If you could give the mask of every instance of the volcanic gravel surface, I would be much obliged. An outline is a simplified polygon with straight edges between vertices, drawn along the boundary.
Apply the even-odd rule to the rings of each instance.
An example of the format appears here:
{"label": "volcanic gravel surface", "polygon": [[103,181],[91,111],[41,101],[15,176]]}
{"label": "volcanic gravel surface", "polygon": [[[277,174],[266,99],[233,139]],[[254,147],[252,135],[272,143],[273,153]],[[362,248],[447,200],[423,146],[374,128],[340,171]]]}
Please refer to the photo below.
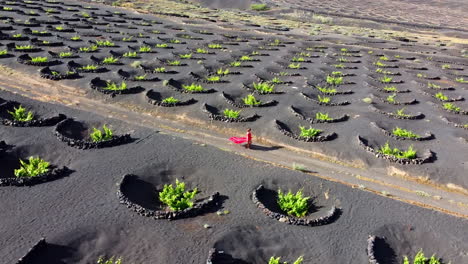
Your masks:
{"label": "volcanic gravel surface", "polygon": [[[1,64],[33,74],[39,71],[42,77],[54,80],[82,89],[87,97],[112,103],[122,103],[148,111],[156,111],[164,115],[183,115],[208,124],[212,119],[221,127],[243,130],[250,126],[257,137],[263,137],[285,144],[322,153],[340,160],[351,162],[377,170],[384,167],[393,166],[414,176],[426,177],[443,184],[451,183],[467,188],[468,180],[465,174],[468,164],[466,127],[468,119],[466,59],[447,56],[451,51],[442,46],[423,45],[416,38],[399,41],[354,38],[343,45],[335,44],[340,40],[314,37],[299,39],[279,37],[273,35],[227,31],[199,25],[182,25],[159,17],[141,15],[109,7],[86,5],[74,2],[59,3],[38,1],[10,2],[0,1],[6,9],[0,10],[0,15],[5,23],[0,25],[0,50],[8,50],[0,59]],[[419,158],[430,152],[433,158],[419,165],[399,164],[366,151],[359,143],[358,136],[368,141],[369,146],[377,150],[388,141],[392,148],[406,149],[413,145]],[[306,142],[297,137],[289,137],[276,127],[278,120],[293,134],[298,135],[300,126],[323,130],[318,137],[335,133],[333,139],[325,141],[312,139]],[[385,127],[387,132],[399,127],[421,135],[429,131],[435,136],[428,140],[399,140],[371,124],[373,122]],[[348,114],[350,118],[341,122],[313,122],[319,112],[328,114],[333,119]],[[223,111],[227,108],[240,111],[239,123],[222,117]],[[256,91],[254,83],[269,83],[274,85],[273,92]],[[247,107],[242,99],[251,94],[260,102],[256,107]],[[106,90],[107,83],[113,83],[124,90]],[[173,96],[180,103],[168,104],[162,101]],[[33,61],[33,57],[48,57],[47,62]],[[185,90],[201,84],[202,91]],[[205,104],[216,111],[207,114]],[[304,118],[298,117],[293,108],[301,112]]]}
{"label": "volcanic gravel surface", "polygon": [[[37,102],[1,91],[0,98],[19,102],[31,108],[63,113],[76,120],[85,120],[89,124],[105,124],[117,130],[130,133],[135,142],[118,146],[99,149],[82,150],[71,147],[56,138],[53,127],[0,127],[0,136],[11,148],[8,152],[21,153],[25,156],[37,155],[57,165],[69,167],[72,173],[63,178],[29,187],[0,187],[0,215],[2,231],[0,242],[1,263],[13,263],[42,237],[46,237],[47,246],[37,251],[33,263],[94,263],[99,256],[122,256],[125,263],[205,263],[209,250],[214,247],[248,263],[265,263],[272,254],[291,261],[304,254],[305,263],[367,263],[367,235],[385,236],[398,264],[404,254],[415,254],[421,247],[429,254],[435,253],[454,264],[467,262],[466,253],[467,238],[461,231],[466,229],[467,221],[399,202],[356,189],[314,178],[300,172],[283,169],[251,160],[210,147],[141,127],[131,127],[127,124],[55,105]],[[201,198],[217,191],[225,197],[220,210],[230,212],[224,215],[213,213],[173,221],[157,220],[134,213],[119,202],[117,193],[118,185],[125,174],[136,174],[143,183],[130,185],[136,195],[140,189],[139,202],[150,208],[155,195],[150,192],[162,184],[177,179],[187,182],[189,188],[197,187],[202,191]],[[252,202],[251,193],[261,184],[272,190],[297,190],[301,188],[314,204],[313,217],[323,215],[332,205],[341,208],[343,214],[331,224],[315,227],[288,225],[268,217]],[[11,167],[1,167],[2,175],[10,173]]]}
{"label": "volcanic gravel surface", "polygon": [[[395,40],[378,40],[371,37],[308,37],[280,36],[255,32],[257,25],[246,26],[246,33],[212,27],[207,20],[189,24],[114,8],[72,1],[0,1],[0,53],[0,64],[18,70],[78,88],[81,96],[104,103],[125,105],[147,111],[155,111],[162,116],[185,116],[198,122],[241,131],[251,126],[254,135],[358,164],[378,173],[389,166],[445,184],[450,182],[468,188],[467,115],[467,59],[451,56],[456,50],[439,45],[426,45],[418,40],[389,36]],[[56,137],[54,126],[16,127],[4,122],[0,125],[0,141],[6,141],[0,152],[0,177],[11,177],[20,157],[39,156],[59,168],[66,167],[70,170],[63,177],[29,187],[0,186],[0,263],[15,263],[42,237],[46,237],[46,247],[37,250],[33,263],[95,263],[99,256],[121,256],[125,263],[206,263],[210,249],[214,248],[248,263],[265,263],[273,254],[291,262],[303,254],[306,263],[368,263],[367,240],[369,235],[383,237],[387,244],[375,251],[385,255],[387,263],[400,263],[404,254],[414,255],[421,247],[429,255],[435,253],[448,263],[467,263],[468,238],[463,232],[468,226],[464,220],[316,178],[300,172],[282,169],[164,133],[56,105],[38,102],[0,91],[0,116],[10,118],[5,105],[14,101],[43,116],[56,116],[57,112],[77,121],[81,128],[68,134],[75,140],[86,140],[91,127],[107,124],[119,135],[131,135],[123,144],[97,149],[76,149]],[[189,188],[200,188],[202,199],[218,191],[221,195],[221,215],[209,211],[193,217],[169,221],[139,215],[119,202],[118,189],[123,176],[129,174],[136,175],[140,181],[126,187],[133,200],[149,209],[161,208],[154,190],[176,179],[186,181]],[[294,226],[268,217],[252,200],[251,194],[260,184],[271,190],[303,190],[314,206],[310,217],[321,217],[332,207],[339,208],[341,214],[334,222],[321,226]],[[428,153],[431,158],[419,164],[389,158],[374,152],[387,142],[400,150],[413,146],[419,159]],[[425,140],[403,140],[390,134],[398,126],[423,136]],[[305,140],[300,135],[300,127],[321,129],[319,137]],[[222,116],[225,109],[241,110],[237,121]],[[246,106],[242,98],[252,94],[260,103],[254,107]],[[274,85],[273,92],[254,90],[258,83]],[[332,119],[324,123],[315,117],[318,112],[329,114]],[[181,100],[173,105],[162,100],[169,97]],[[263,29],[264,33],[278,32],[281,28]],[[105,89],[113,83],[122,90]],[[200,85],[204,90],[186,90]]]}

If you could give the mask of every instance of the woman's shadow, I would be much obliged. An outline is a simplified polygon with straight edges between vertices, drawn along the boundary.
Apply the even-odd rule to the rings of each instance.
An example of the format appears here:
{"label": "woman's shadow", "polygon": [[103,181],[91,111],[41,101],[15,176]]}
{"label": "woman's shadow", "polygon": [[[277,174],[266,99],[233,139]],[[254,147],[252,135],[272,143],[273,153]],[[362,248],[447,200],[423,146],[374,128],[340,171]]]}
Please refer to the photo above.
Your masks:
{"label": "woman's shadow", "polygon": [[283,148],[282,146],[264,146],[252,144],[250,148],[250,149],[255,150],[266,151],[270,151],[277,150]]}

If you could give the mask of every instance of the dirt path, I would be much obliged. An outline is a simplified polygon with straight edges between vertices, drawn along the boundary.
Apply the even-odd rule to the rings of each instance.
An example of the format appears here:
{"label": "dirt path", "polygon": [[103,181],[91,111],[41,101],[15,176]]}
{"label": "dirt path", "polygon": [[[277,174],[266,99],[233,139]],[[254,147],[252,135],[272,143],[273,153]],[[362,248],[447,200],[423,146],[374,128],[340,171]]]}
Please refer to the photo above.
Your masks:
{"label": "dirt path", "polygon": [[[110,104],[89,98],[83,90],[62,85],[55,82],[28,76],[4,67],[0,67],[0,89],[16,93],[29,98],[40,101],[65,105],[72,108],[86,111],[138,125],[155,129],[155,133],[164,133],[192,140],[197,144],[206,144],[214,146],[222,150],[234,153],[255,160],[272,164],[278,166],[293,169],[293,164],[299,164],[309,171],[304,173],[304,177],[316,177],[343,184],[365,191],[373,192],[389,198],[419,206],[432,209],[460,217],[468,218],[468,195],[439,185],[404,177],[395,177],[387,175],[389,168],[383,168],[380,174],[371,173],[357,164],[345,164],[319,154],[285,145],[273,144],[267,139],[260,139],[251,151],[229,143],[227,136],[236,131],[223,131],[212,125],[198,123],[192,120],[187,120],[182,116],[170,118],[149,113],[144,113],[137,109],[130,109],[124,104]],[[140,141],[145,141],[143,137]]]}

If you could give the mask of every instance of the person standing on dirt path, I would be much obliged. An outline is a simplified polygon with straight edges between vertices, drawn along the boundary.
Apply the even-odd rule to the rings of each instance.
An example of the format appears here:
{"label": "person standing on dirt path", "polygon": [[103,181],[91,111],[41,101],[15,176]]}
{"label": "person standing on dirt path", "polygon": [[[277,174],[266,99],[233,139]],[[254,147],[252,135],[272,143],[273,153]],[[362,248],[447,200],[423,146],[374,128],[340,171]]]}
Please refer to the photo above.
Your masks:
{"label": "person standing on dirt path", "polygon": [[247,133],[247,137],[246,135],[247,141],[246,148],[250,149],[251,148],[252,140],[251,128],[248,128]]}
{"label": "person standing on dirt path", "polygon": [[229,138],[229,140],[236,144],[241,144],[246,143],[245,147],[249,149],[251,148],[252,141],[252,137],[251,130],[252,129],[248,128],[246,137],[233,137]]}

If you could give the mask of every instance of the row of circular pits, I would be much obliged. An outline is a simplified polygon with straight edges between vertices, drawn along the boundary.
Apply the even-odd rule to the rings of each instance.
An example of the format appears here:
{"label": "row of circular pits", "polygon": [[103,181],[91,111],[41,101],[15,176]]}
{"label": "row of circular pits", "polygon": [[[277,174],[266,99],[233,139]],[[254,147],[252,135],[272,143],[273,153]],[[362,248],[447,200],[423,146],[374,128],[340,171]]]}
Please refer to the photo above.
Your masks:
{"label": "row of circular pits", "polygon": [[[14,146],[7,144],[10,143],[5,141],[6,145],[1,152],[0,166],[2,170],[0,178],[5,179],[15,179],[14,170],[20,168],[20,160],[26,160],[31,156],[40,158],[50,163],[50,171],[56,169],[64,176],[68,176],[72,171],[63,166],[62,170],[60,156],[54,151],[49,151],[49,145],[37,144],[22,146]],[[94,128],[101,128],[105,123],[101,121],[76,121],[72,119],[66,119],[62,114],[63,118],[44,124],[40,124],[40,126],[49,126],[56,125],[60,126],[61,122],[66,122],[58,132],[65,137],[73,140],[91,142],[90,135]],[[11,101],[5,101],[5,103],[0,105],[0,117],[13,121],[8,111],[12,111],[14,107],[23,106],[29,111],[34,111],[34,118],[32,122],[23,122],[26,123],[32,123],[31,127],[36,126],[34,121],[50,115],[50,109],[44,108],[39,106],[31,107],[29,105]],[[113,124],[109,127],[113,129],[114,137],[118,137],[121,132],[127,129]],[[22,122],[16,122],[13,126],[23,126]],[[51,181],[57,177],[50,177]],[[24,130],[29,128],[20,128]],[[131,140],[126,141],[131,143]]]}

